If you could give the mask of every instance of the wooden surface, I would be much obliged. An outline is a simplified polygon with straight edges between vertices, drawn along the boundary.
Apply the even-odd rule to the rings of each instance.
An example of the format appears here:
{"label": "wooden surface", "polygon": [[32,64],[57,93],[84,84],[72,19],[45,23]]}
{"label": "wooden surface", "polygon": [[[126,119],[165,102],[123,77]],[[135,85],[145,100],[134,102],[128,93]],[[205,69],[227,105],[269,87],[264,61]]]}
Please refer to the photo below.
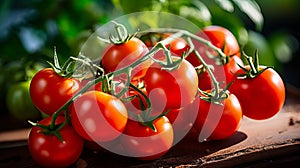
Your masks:
{"label": "wooden surface", "polygon": [[[238,132],[228,139],[220,141],[208,141],[200,143],[197,140],[197,136],[192,130],[190,134],[178,144],[171,149],[166,155],[159,159],[152,161],[140,161],[135,159],[122,156],[103,151],[95,152],[85,149],[77,163],[72,167],[171,167],[261,167],[299,167],[300,163],[300,102],[299,95],[291,93],[287,99],[283,109],[278,115],[270,119],[262,121],[256,121],[244,118],[241,126]],[[29,129],[22,129],[8,132],[0,132],[0,167],[37,167],[29,155],[26,141]]]}

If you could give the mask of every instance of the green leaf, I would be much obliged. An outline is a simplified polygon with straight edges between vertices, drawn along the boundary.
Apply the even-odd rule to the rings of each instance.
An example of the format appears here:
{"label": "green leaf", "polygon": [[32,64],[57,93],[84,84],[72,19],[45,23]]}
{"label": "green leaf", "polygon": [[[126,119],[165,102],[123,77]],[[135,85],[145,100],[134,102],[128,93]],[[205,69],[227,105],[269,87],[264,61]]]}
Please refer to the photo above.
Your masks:
{"label": "green leaf", "polygon": [[226,11],[231,12],[232,12],[234,11],[234,7],[231,1],[227,0],[215,0],[215,1],[219,6],[220,7]]}
{"label": "green leaf", "polygon": [[243,12],[255,23],[257,31],[258,30],[262,30],[263,25],[264,21],[263,14],[262,16],[261,10],[258,4],[253,0],[232,0],[239,8],[242,12]]}
{"label": "green leaf", "polygon": [[[199,15],[198,13],[199,17],[200,17],[204,20],[206,21],[210,21],[211,19],[211,15],[209,10],[205,4],[204,4],[200,1],[193,0],[192,3],[193,5],[199,9]],[[189,14],[192,15],[193,15],[193,13]],[[193,12],[192,10],[191,12]]]}

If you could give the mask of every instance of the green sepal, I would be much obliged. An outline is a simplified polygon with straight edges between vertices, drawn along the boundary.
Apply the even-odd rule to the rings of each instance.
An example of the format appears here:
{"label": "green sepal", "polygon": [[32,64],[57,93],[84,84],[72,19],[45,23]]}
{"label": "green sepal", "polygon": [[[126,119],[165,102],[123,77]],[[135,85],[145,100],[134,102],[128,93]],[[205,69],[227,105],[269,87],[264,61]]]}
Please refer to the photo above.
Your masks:
{"label": "green sepal", "polygon": [[29,121],[28,122],[33,126],[39,127],[42,130],[38,133],[41,133],[47,136],[50,135],[54,135],[62,142],[64,142],[64,140],[59,131],[63,128],[68,121],[67,120],[63,122],[63,123],[55,125],[54,127],[51,127],[51,125],[43,125]]}
{"label": "green sepal", "polygon": [[274,67],[267,66],[264,68],[260,69],[259,59],[258,54],[258,50],[256,49],[255,51],[254,58],[250,56],[246,55],[246,53],[244,52],[242,52],[242,55],[246,58],[247,62],[248,63],[250,68],[248,69],[237,63],[238,66],[242,69],[244,73],[243,74],[239,74],[235,73],[236,76],[242,79],[252,79],[256,77],[262,73],[266,70]]}

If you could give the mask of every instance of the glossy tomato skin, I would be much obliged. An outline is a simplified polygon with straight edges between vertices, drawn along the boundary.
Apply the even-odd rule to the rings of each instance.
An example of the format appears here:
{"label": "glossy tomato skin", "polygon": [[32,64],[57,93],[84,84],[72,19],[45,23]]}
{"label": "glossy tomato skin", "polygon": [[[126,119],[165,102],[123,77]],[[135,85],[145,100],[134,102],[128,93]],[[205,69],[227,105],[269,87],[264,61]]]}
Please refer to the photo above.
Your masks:
{"label": "glossy tomato skin", "polygon": [[[225,55],[227,56],[231,56],[235,55],[239,57],[240,59],[240,49],[239,44],[237,40],[233,34],[227,29],[223,27],[215,25],[210,25],[212,26],[208,26],[204,27],[204,29],[197,33],[197,36],[209,41],[215,46],[218,48],[222,49]],[[206,63],[209,64],[215,65],[215,60],[210,58],[207,56],[207,52],[209,52],[213,55],[216,55],[216,52],[212,51],[213,50],[203,44],[195,40],[193,40],[193,42],[195,46],[195,48],[200,54]],[[200,65],[201,65],[201,63],[198,58],[194,55],[195,56],[189,56],[187,59],[196,67]]]}
{"label": "glossy tomato skin", "polygon": [[[238,43],[235,37],[229,30],[225,28],[220,26],[212,25],[213,26],[208,26],[203,29],[203,31],[207,37],[208,37],[212,44],[221,49],[223,48],[224,50],[223,51],[227,56],[236,55],[240,57],[240,48]],[[223,47],[224,45],[224,48]]]}
{"label": "glossy tomato skin", "polygon": [[228,138],[234,134],[239,128],[242,120],[242,109],[239,102],[237,98],[234,94],[229,93],[229,97],[222,101],[222,105],[215,104],[201,99],[200,100],[198,108],[198,114],[196,119],[194,123],[194,127],[199,133],[200,131],[200,136],[201,140],[207,139],[216,140],[220,140]]}
{"label": "glossy tomato skin", "polygon": [[81,89],[81,85],[79,80],[72,78],[64,78],[55,73],[52,68],[45,68],[36,73],[32,79],[30,85],[30,94],[32,101],[34,104],[40,111],[45,113],[51,115],[55,112],[62,106],[70,99]]}
{"label": "glossy tomato skin", "polygon": [[[191,63],[192,63],[195,61],[193,60],[198,61],[198,59],[194,53],[193,52],[186,56],[185,54],[189,51],[190,47],[186,41],[184,39],[180,38],[175,38],[177,39],[172,39],[172,41],[170,43],[166,44],[166,48],[170,50],[172,56],[182,57],[183,55],[187,57],[184,58]],[[154,58],[158,59],[163,58],[165,57],[163,51],[158,51],[154,56]],[[170,37],[171,34],[164,34],[163,38],[159,40],[162,40],[168,37]]]}
{"label": "glossy tomato skin", "polygon": [[97,142],[104,142],[113,140],[117,138],[122,133],[125,128],[127,121],[128,116],[127,111],[123,103],[117,98],[109,94],[97,91],[88,91],[81,96],[72,103],[71,108],[71,121],[72,125],[76,131],[80,135],[87,140]]}
{"label": "glossy tomato skin", "polygon": [[[267,119],[273,116],[278,113],[281,109],[284,103],[285,99],[285,88],[284,83],[282,79],[278,73],[272,68],[269,68],[263,72],[256,77],[251,79],[245,78],[247,79],[241,79],[237,78],[229,89],[233,93],[237,96],[240,102],[244,115],[252,119],[260,120]],[[236,73],[241,74],[245,73],[241,70]],[[260,67],[261,69],[266,67]],[[245,67],[248,68],[250,67]]]}
{"label": "glossy tomato skin", "polygon": [[[118,69],[123,68],[133,63],[137,60],[145,55],[149,50],[145,44],[140,40],[134,37],[129,40],[129,41],[122,44],[113,44],[108,46],[104,52],[101,62],[102,66],[103,66],[106,73],[113,72]],[[137,80],[143,77],[144,76],[147,69],[150,65],[152,61],[149,58],[148,60],[142,63],[133,69],[132,74],[133,77],[132,80]]]}
{"label": "glossy tomato skin", "polygon": [[[66,167],[70,166],[77,161],[81,154],[83,147],[83,139],[74,131],[72,127],[67,124],[59,131],[64,141],[60,141],[57,136],[53,135],[46,135],[42,133],[42,129],[36,126],[31,129],[28,139],[28,147],[31,155],[34,161],[39,165],[43,167]],[[44,125],[50,125],[52,117],[48,117],[40,121],[39,124]],[[66,119],[62,116],[59,116],[56,121],[56,125],[61,123]]]}
{"label": "glossy tomato skin", "polygon": [[[150,100],[154,108],[155,108],[161,111],[165,111],[167,109],[178,109],[183,107],[187,105],[193,101],[198,89],[198,78],[197,73],[192,65],[184,59],[177,69],[169,71],[164,69],[157,63],[153,63],[149,68],[146,73],[145,78],[144,76],[145,87],[149,95]],[[174,59],[180,59],[177,57],[171,57]]]}
{"label": "glossy tomato skin", "polygon": [[120,137],[120,141],[128,155],[128,156],[135,157],[142,160],[151,160],[156,159],[162,156],[169,151],[172,146],[173,140],[173,129],[171,124],[165,116],[160,118],[156,119],[153,123],[157,131],[154,131],[148,127],[143,125],[137,121],[129,120],[128,121],[124,134]]}

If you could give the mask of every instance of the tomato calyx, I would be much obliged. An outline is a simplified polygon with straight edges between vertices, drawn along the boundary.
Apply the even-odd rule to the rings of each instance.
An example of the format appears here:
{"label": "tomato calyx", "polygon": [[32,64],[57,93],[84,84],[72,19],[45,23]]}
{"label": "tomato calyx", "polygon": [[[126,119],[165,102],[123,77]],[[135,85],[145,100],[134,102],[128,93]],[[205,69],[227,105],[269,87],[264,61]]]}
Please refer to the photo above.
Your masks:
{"label": "tomato calyx", "polygon": [[[178,69],[178,68],[183,60],[184,60],[185,54],[184,52],[181,57],[177,57],[177,56],[175,57],[171,55],[171,51],[166,46],[159,42],[157,45],[157,46],[163,50],[165,56],[165,60],[161,61],[163,60],[158,60],[154,59],[152,59],[162,67],[161,69],[163,70],[172,71],[176,69]],[[178,59],[173,59],[175,58],[180,58]]]}
{"label": "tomato calyx", "polygon": [[236,74],[238,73],[234,74],[240,79],[250,78],[251,79],[256,77],[266,70],[273,67],[267,66],[263,68],[262,67],[261,65],[260,67],[258,55],[258,50],[256,49],[254,54],[254,58],[251,56],[246,55],[246,53],[244,52],[242,52],[243,56],[246,58],[248,65],[249,63],[249,67],[248,69],[237,63],[237,65],[245,72],[241,74]]}
{"label": "tomato calyx", "polygon": [[115,21],[113,21],[111,22],[115,24],[115,26],[116,36],[115,36],[112,34],[109,35],[109,42],[115,45],[119,45],[123,44],[127,42],[136,35],[136,33],[131,35],[129,34],[128,34],[127,30],[124,25],[120,24]]}
{"label": "tomato calyx", "polygon": [[60,64],[58,56],[57,57],[56,47],[54,47],[54,50],[53,63],[52,63],[48,61],[47,62],[56,74],[57,74],[62,77],[67,78],[73,77],[76,78],[81,78],[85,76],[90,75],[94,76],[95,77],[100,76],[105,73],[104,72],[103,68],[100,67],[89,58],[81,54],[80,54],[76,57],[70,56],[67,60],[63,65]]}
{"label": "tomato calyx", "polygon": [[199,98],[208,102],[213,103],[219,105],[223,105],[222,101],[228,98],[229,94],[228,88],[232,85],[233,82],[229,83],[224,89],[220,89],[217,93],[215,89],[210,90],[206,91],[203,91],[199,89],[198,88],[199,93],[200,91]]}
{"label": "tomato calyx", "polygon": [[33,126],[35,126],[40,128],[42,129],[38,132],[41,133],[47,136],[51,135],[55,135],[61,142],[64,142],[64,140],[60,132],[61,129],[67,124],[67,120],[65,120],[65,121],[59,124],[55,124],[54,127],[52,124],[48,125],[44,125],[30,121],[27,121]]}

